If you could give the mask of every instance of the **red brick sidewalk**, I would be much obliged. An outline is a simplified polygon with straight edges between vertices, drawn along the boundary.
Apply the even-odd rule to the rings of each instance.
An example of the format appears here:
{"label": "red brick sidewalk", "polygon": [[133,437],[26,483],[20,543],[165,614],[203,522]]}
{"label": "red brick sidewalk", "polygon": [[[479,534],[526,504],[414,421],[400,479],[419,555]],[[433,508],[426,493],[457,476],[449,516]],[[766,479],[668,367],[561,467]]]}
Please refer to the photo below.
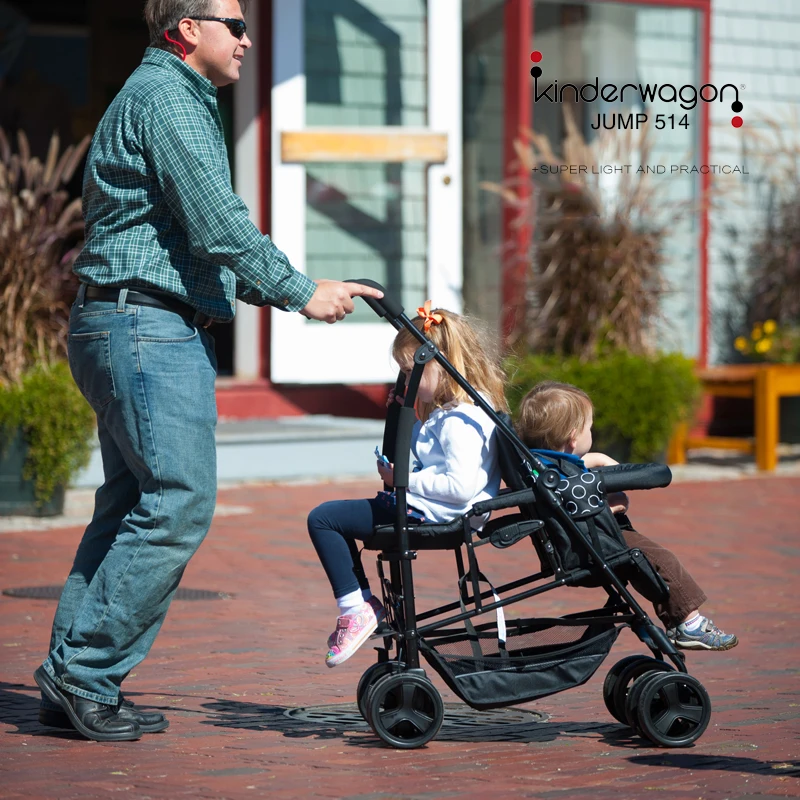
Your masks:
{"label": "red brick sidewalk", "polygon": [[[41,728],[36,721],[37,696],[31,674],[45,653],[55,602],[0,597],[0,795],[5,798],[105,798],[118,793],[137,798],[219,797],[444,798],[456,797],[611,798],[751,798],[800,796],[800,698],[798,674],[800,539],[800,479],[771,478],[681,485],[635,496],[632,515],[640,530],[670,545],[690,567],[711,598],[705,610],[725,629],[735,631],[743,642],[730,653],[689,654],[689,667],[710,692],[714,708],[711,725],[697,745],[683,751],[648,747],[606,713],[600,692],[605,672],[619,657],[645,649],[625,630],[604,665],[587,685],[521,708],[548,713],[549,722],[529,721],[514,708],[505,724],[490,713],[464,726],[467,709],[434,677],[448,705],[449,718],[436,740],[420,751],[396,751],[383,746],[355,713],[352,705],[358,677],[372,659],[367,647],[342,667],[330,671],[323,665],[324,643],[336,616],[331,596],[304,529],[305,513],[321,500],[372,493],[374,486],[352,485],[246,487],[222,492],[220,502],[253,507],[250,515],[219,518],[186,573],[182,587],[231,592],[231,600],[176,601],[149,658],[131,675],[124,688],[139,704],[167,710],[171,729],[133,743],[99,744]],[[63,582],[81,532],[74,529],[0,534],[0,588],[52,585]],[[418,595],[426,601],[455,599],[454,570],[445,554],[421,554],[416,566]],[[525,544],[508,551],[481,550],[487,571],[499,582],[533,571]],[[563,589],[514,607],[544,616],[589,607],[591,591]],[[337,705],[310,721],[286,717],[287,708]]]}

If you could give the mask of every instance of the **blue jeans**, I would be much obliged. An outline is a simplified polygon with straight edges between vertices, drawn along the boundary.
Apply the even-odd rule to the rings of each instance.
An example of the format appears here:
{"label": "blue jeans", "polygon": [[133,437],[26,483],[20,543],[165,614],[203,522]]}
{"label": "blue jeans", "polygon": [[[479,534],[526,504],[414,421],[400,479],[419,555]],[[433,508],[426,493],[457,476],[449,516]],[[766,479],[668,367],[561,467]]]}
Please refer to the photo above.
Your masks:
{"label": "blue jeans", "polygon": [[69,334],[69,365],[78,386],[96,413],[105,481],[96,493],[94,517],[84,533],[56,612],[45,668],[62,690],[111,706],[118,702],[119,687],[130,671],[146,657],[163,621],[186,566],[208,532],[216,503],[215,388],[216,366],[213,337],[173,311],[125,303],[125,290],[121,290],[119,302],[84,301],[82,289],[71,311]]}
{"label": "blue jeans", "polygon": [[[329,580],[335,597],[339,598],[359,589],[369,589],[369,584],[360,566],[357,541],[365,541],[372,537],[374,526],[395,523],[396,511],[388,507],[377,498],[370,499],[331,501],[322,504],[310,512],[307,522],[310,537]],[[409,514],[409,520],[418,521],[419,512]]]}

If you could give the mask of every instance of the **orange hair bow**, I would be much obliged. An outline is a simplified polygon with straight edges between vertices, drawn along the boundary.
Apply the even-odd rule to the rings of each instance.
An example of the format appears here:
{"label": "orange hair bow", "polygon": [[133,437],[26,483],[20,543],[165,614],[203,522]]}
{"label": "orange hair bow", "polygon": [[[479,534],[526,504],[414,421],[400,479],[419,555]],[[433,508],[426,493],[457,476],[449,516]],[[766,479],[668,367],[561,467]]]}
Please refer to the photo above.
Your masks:
{"label": "orange hair bow", "polygon": [[422,307],[418,307],[417,311],[420,317],[424,319],[423,330],[426,334],[430,330],[431,326],[441,324],[444,318],[442,314],[435,312],[431,313],[431,300],[427,300]]}

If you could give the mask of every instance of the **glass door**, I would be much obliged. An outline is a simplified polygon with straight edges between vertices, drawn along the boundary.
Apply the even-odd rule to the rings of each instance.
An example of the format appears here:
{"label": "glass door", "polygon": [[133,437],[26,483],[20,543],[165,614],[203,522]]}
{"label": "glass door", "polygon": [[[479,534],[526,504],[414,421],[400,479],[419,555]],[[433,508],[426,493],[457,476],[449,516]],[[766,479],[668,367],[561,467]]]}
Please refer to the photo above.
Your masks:
{"label": "glass door", "polygon": [[[402,4],[386,0],[275,0],[273,5],[272,174],[272,234],[296,267],[312,278],[368,278],[383,284],[411,313],[429,297],[437,305],[461,310],[461,129],[460,4],[445,0],[410,0]],[[362,301],[356,299],[356,312],[333,327],[274,309],[272,313],[271,378],[275,383],[366,383],[391,381],[397,373],[389,354],[394,329],[376,317]]]}

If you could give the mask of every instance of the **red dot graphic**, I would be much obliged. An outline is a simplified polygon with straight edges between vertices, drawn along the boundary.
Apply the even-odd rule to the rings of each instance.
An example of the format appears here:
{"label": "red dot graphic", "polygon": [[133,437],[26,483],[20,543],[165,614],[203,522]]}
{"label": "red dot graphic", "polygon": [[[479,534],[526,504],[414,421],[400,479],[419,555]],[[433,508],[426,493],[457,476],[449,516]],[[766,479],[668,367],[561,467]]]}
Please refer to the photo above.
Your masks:
{"label": "red dot graphic", "polygon": [[740,116],[736,116],[734,117],[733,117],[731,122],[732,126],[736,128],[740,128],[743,124],[743,120]]}
{"label": "red dot graphic", "polygon": [[542,53],[537,50],[532,52],[530,56],[531,60],[532,61],[536,63],[540,62],[542,59]]}

